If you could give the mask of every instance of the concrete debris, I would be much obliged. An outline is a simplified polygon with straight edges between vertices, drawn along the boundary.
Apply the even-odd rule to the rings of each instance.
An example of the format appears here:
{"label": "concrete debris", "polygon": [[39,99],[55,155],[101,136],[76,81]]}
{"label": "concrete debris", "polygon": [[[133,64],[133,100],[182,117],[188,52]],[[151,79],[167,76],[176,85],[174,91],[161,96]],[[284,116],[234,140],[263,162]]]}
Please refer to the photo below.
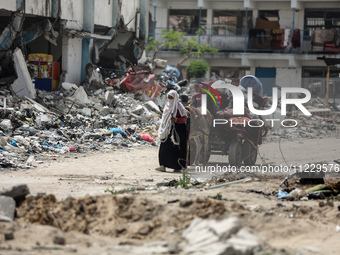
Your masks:
{"label": "concrete debris", "polygon": [[64,96],[72,96],[78,88],[78,86],[77,85],[66,82],[63,82],[61,86],[62,88],[62,92]]}
{"label": "concrete debris", "polygon": [[152,101],[148,101],[145,103],[145,107],[152,111],[156,112],[157,113],[161,113],[161,112],[158,106]]}
{"label": "concrete debris", "polygon": [[[157,105],[153,102],[145,102],[134,99],[134,93],[123,93],[119,91],[115,91],[110,87],[100,89],[95,92],[93,96],[88,96],[83,86],[77,86],[71,83],[63,82],[60,91],[52,92],[36,90],[36,99],[34,100],[25,95],[21,99],[16,95],[11,96],[9,91],[5,89],[0,89],[1,94],[7,94],[5,99],[6,109],[0,108],[2,119],[0,123],[0,169],[19,169],[24,170],[34,167],[39,158],[47,154],[62,154],[104,149],[105,150],[117,148],[136,146],[156,145],[155,140],[157,136],[158,125],[161,117],[161,113]],[[150,139],[143,139],[142,136],[147,134]]]}
{"label": "concrete debris", "polygon": [[254,254],[254,251],[260,248],[260,243],[258,238],[247,228],[243,228],[234,236],[227,240],[227,245],[229,246],[226,253],[229,254],[236,254],[249,255]]}
{"label": "concrete debris", "polygon": [[72,96],[71,98],[72,98],[71,100],[81,105],[88,105],[92,102],[88,99],[88,97],[84,89],[84,87],[79,87]]}
{"label": "concrete debris", "polygon": [[[279,138],[294,139],[302,138],[315,139],[319,139],[327,137],[331,137],[337,135],[339,127],[340,119],[338,116],[326,118],[327,119],[320,118],[320,116],[315,116],[308,118],[304,117],[300,117],[295,119],[298,123],[297,127],[282,128],[282,127],[278,129],[273,132],[270,132],[270,134],[267,138],[270,140],[275,140]],[[285,125],[289,125],[293,126],[296,123],[290,123],[286,120]]]}
{"label": "concrete debris", "polygon": [[[340,116],[338,111],[336,107],[328,107],[318,98],[316,99],[312,99],[309,103],[305,105],[306,109],[311,112],[312,116],[310,117],[303,115],[301,111],[297,110],[292,110],[290,113],[291,116],[287,116],[284,124],[286,126],[291,126],[289,127],[280,127],[279,129],[273,130],[269,132],[268,140],[275,140],[280,138],[293,139],[304,138],[313,139],[317,139],[334,136],[338,134],[339,127],[340,121]],[[286,119],[291,119],[296,121],[291,121]]]}
{"label": "concrete debris", "polygon": [[27,195],[30,193],[27,185],[25,184],[19,184],[17,185],[6,186],[1,188],[0,189],[0,196],[5,196],[10,197],[17,201],[18,200],[24,199],[26,195]]}
{"label": "concrete debris", "polygon": [[3,216],[10,218],[12,220],[13,220],[15,211],[15,201],[13,198],[6,196],[0,196],[0,215]]}
{"label": "concrete debris", "polygon": [[49,112],[49,110],[45,107],[33,100],[27,97],[24,98],[29,101],[29,102],[33,104],[33,106],[32,107],[28,106],[26,106],[30,108],[34,107],[37,111],[42,112]]}
{"label": "concrete debris", "polygon": [[14,92],[18,97],[22,97],[26,96],[33,99],[36,97],[36,92],[29,73],[27,67],[25,60],[21,51],[18,47],[14,52],[13,57],[14,55],[14,63],[18,78],[14,82],[11,87]]}
{"label": "concrete debris", "polygon": [[105,94],[105,103],[107,106],[111,106],[113,102],[114,98],[114,93],[111,91],[106,91]]}
{"label": "concrete debris", "polygon": [[249,229],[243,228],[239,219],[235,217],[229,218],[221,221],[211,220],[206,220],[199,218],[195,218],[191,223],[189,227],[184,231],[182,235],[185,239],[186,243],[183,247],[184,254],[234,254],[247,255],[254,254],[254,251],[261,248],[259,240]]}
{"label": "concrete debris", "polygon": [[0,222],[10,222],[13,220],[11,218],[0,214]]}

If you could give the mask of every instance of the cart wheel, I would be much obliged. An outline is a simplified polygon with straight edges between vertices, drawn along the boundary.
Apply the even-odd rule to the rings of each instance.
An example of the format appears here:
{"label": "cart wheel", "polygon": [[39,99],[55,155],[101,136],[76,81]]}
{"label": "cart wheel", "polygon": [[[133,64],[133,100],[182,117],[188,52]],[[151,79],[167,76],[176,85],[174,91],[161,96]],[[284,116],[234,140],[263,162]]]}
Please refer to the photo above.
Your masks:
{"label": "cart wheel", "polygon": [[257,149],[256,149],[247,141],[246,140],[242,146],[243,157],[244,159],[243,161],[246,166],[251,166],[255,165],[257,157]]}
{"label": "cart wheel", "polygon": [[237,167],[241,165],[242,161],[242,147],[240,142],[238,141],[234,141],[230,144],[229,151],[229,161],[230,165],[235,166]]}

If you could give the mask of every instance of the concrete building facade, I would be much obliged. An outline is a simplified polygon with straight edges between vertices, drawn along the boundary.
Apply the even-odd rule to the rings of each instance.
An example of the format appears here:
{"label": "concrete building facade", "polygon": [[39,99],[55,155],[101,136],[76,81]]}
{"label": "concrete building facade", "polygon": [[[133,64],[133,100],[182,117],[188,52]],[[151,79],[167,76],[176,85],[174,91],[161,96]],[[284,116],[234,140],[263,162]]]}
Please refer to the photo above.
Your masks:
{"label": "concrete building facade", "polygon": [[[132,48],[139,51],[143,48],[144,41],[147,36],[148,26],[148,1],[142,0],[44,0],[40,1],[32,0],[9,0],[0,2],[0,17],[1,23],[5,26],[10,23],[12,14],[16,12],[22,14],[24,18],[22,27],[15,38],[21,38],[20,32],[25,34],[25,30],[29,27],[33,26],[42,20],[48,20],[54,30],[58,36],[54,42],[46,40],[46,36],[38,36],[33,40],[23,44],[17,44],[22,50],[25,56],[31,53],[41,53],[53,55],[53,60],[60,62],[61,68],[61,73],[64,71],[65,81],[79,85],[83,80],[85,66],[89,63],[93,63],[99,61],[100,57],[104,50],[109,49],[114,41],[117,45],[121,45],[119,36],[128,33],[138,45]],[[2,38],[5,46],[7,33],[3,32]],[[42,28],[37,26],[36,30],[40,31]],[[116,47],[116,54],[120,50]],[[113,59],[112,65],[117,60]]]}
{"label": "concrete building facade", "polygon": [[[152,21],[149,28],[149,35],[160,39],[160,30],[165,29],[175,29],[185,32],[190,36],[195,36],[197,29],[201,28],[204,32],[199,38],[200,43],[206,43],[219,49],[219,54],[205,54],[204,59],[211,65],[208,79],[215,75],[221,78],[239,78],[246,74],[256,75],[267,83],[265,91],[269,96],[273,85],[309,88],[313,96],[324,96],[326,79],[327,67],[321,57],[332,58],[339,58],[340,46],[339,36],[340,26],[340,1],[274,0],[275,1],[256,0],[150,0],[150,13],[152,13]],[[334,95],[340,96],[339,67],[334,65],[330,67],[330,84],[334,86]],[[157,57],[167,59],[170,65],[175,65],[181,58],[178,52],[166,50],[159,53]],[[181,68],[184,75],[187,62]]]}

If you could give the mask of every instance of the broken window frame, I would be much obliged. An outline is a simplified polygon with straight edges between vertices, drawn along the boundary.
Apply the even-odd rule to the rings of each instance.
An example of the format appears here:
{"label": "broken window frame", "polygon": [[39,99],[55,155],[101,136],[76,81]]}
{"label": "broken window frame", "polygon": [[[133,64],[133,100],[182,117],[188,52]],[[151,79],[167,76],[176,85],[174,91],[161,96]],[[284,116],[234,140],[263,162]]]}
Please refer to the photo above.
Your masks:
{"label": "broken window frame", "polygon": [[[246,11],[234,10],[236,11],[230,10],[214,10],[213,12],[212,29],[211,33],[213,34],[220,35],[246,35],[244,34],[249,32],[245,31],[246,23]],[[251,10],[247,13],[248,21],[247,27],[248,29],[252,27],[252,17],[253,15]],[[221,29],[225,29],[225,33],[220,33]],[[239,19],[240,17],[242,20],[242,24],[240,24]],[[230,17],[233,19],[228,19],[228,17]]]}
{"label": "broken window frame", "polygon": [[[200,10],[198,9],[193,10],[181,9],[171,9],[169,10],[168,11],[168,29],[170,30],[172,29],[178,31],[187,33],[187,35],[196,35],[196,32],[201,28],[203,31],[203,33],[206,33],[207,27],[207,10],[202,8],[201,13],[201,17],[200,19],[199,14]],[[183,25],[183,27],[179,27],[179,22],[182,21]],[[201,26],[199,23],[199,18],[201,21]],[[175,24],[176,20],[178,21],[178,24]],[[170,19],[175,19],[174,22]],[[185,23],[185,19],[187,23],[186,25]]]}

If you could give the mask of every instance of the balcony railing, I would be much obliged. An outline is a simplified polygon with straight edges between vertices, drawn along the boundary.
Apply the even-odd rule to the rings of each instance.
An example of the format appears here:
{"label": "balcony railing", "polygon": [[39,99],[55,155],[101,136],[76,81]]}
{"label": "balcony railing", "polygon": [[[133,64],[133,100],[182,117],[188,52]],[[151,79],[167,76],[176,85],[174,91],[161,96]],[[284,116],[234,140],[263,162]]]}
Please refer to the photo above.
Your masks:
{"label": "balcony railing", "polygon": [[[296,29],[293,31],[290,29],[248,29],[247,33],[245,33],[245,29],[228,29],[227,27],[219,26],[211,29],[203,29],[204,33],[200,35],[194,33],[199,29],[189,28],[191,29],[178,30],[187,33],[186,35],[188,38],[196,36],[201,44],[207,44],[218,49],[222,52],[262,52],[291,53],[340,53],[340,34],[337,35],[337,30],[306,30]],[[156,28],[153,34],[153,27],[148,30],[152,32],[149,36],[161,41],[162,37],[161,31],[165,28]]]}

